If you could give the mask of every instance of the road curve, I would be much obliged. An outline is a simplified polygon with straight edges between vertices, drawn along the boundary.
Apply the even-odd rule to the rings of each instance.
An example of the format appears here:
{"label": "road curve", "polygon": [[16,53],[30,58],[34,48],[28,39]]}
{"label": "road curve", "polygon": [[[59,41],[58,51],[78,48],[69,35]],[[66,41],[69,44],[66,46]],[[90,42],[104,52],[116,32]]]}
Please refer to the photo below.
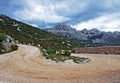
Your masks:
{"label": "road curve", "polygon": [[53,61],[44,59],[41,55],[41,54],[38,48],[36,47],[24,45],[19,45],[19,49],[16,51],[2,55],[0,55],[0,83],[120,83],[120,55],[108,55],[84,54],[71,54],[74,56],[82,56],[91,58],[92,60],[91,62],[82,64],[75,64],[71,62],[69,64],[68,62],[64,63],[56,63]]}

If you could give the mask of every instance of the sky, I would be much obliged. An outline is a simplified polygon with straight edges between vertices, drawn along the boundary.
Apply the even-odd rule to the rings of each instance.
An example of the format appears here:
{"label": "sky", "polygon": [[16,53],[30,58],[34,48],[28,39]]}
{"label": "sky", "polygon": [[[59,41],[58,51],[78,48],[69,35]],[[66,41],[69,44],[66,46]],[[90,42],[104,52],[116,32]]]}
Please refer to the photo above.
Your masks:
{"label": "sky", "polygon": [[49,28],[53,27],[56,23],[62,23],[67,24],[78,30],[87,29],[91,29],[96,28],[102,31],[120,31],[120,0],[0,0],[0,13],[11,17],[17,20],[30,24],[39,28]]}

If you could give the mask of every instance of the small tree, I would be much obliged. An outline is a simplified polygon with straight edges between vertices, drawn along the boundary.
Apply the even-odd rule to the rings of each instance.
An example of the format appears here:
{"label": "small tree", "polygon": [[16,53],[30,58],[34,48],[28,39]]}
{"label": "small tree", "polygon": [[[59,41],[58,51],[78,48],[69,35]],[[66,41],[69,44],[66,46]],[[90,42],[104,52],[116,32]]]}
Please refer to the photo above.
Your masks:
{"label": "small tree", "polygon": [[71,52],[67,50],[65,50],[64,55],[69,56],[71,55]]}
{"label": "small tree", "polygon": [[4,41],[7,37],[5,34],[1,34],[0,32],[0,42]]}

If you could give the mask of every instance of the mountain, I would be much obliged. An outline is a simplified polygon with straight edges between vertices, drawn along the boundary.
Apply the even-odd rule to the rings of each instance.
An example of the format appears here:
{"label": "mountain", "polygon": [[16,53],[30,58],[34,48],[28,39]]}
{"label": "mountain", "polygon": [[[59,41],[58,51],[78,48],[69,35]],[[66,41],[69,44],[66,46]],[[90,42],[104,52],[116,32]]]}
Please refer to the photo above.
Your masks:
{"label": "mountain", "polygon": [[58,24],[53,27],[54,28],[48,29],[47,30],[60,31],[64,31],[62,32],[66,31],[68,32],[69,31],[74,31],[76,30],[68,25],[63,24],[59,23]]}
{"label": "mountain", "polygon": [[80,35],[77,34],[80,34],[76,31],[77,30],[73,28],[68,25],[63,24],[59,23],[52,28],[46,29],[46,30],[55,34],[60,35],[69,39],[73,39],[71,40],[78,39],[76,38]]}
{"label": "mountain", "polygon": [[43,48],[47,48],[49,47],[57,49],[71,49],[75,47],[79,47],[80,45],[74,42],[69,41],[69,40],[64,38],[51,33],[44,30],[42,30],[38,28],[34,27],[24,23],[11,18],[5,15],[0,14],[0,33],[4,33],[10,36],[15,39],[18,43],[27,44],[37,45],[41,45]]}
{"label": "mountain", "polygon": [[57,24],[52,28],[46,29],[48,31],[58,35],[62,36],[71,40],[77,41],[78,43],[83,44],[87,46],[107,46],[105,45],[110,46],[115,46],[120,45],[120,32],[107,32],[101,31],[97,29],[94,29],[96,28],[90,30],[84,29],[80,31],[79,31],[73,28],[68,25],[63,24],[59,23]]}

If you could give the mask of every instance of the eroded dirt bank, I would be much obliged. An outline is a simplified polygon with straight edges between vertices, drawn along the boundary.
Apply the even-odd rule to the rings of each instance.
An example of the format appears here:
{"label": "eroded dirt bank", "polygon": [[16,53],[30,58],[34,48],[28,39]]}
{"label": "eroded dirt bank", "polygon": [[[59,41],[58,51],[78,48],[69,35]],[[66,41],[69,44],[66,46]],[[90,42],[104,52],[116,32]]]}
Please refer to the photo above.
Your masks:
{"label": "eroded dirt bank", "polygon": [[45,59],[41,56],[39,55],[41,54],[38,48],[31,46],[23,45],[19,45],[19,49],[17,51],[10,53],[2,55],[0,55],[0,82],[7,83],[120,83],[120,56],[118,55],[104,55],[86,54],[71,54],[74,56],[82,56],[89,57],[93,60],[91,62],[82,64],[66,63],[56,63],[53,61],[47,60]]}

